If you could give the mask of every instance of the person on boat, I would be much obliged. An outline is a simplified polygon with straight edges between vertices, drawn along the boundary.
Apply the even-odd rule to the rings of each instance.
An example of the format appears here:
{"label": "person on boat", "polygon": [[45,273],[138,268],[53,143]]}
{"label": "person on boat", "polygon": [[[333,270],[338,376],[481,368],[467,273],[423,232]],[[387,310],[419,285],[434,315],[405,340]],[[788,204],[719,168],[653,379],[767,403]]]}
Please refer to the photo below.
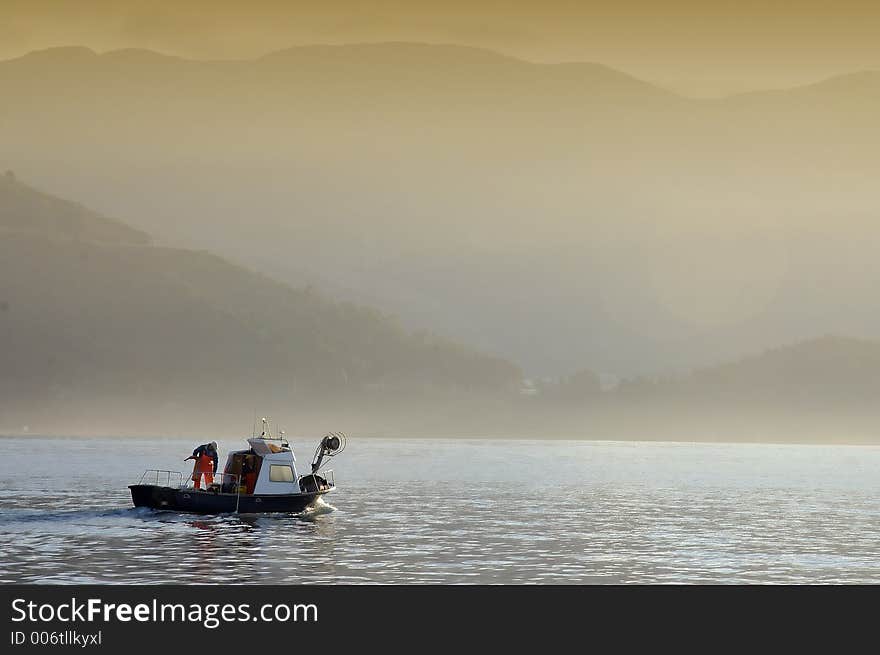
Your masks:
{"label": "person on boat", "polygon": [[194,468],[192,478],[195,489],[201,489],[200,481],[203,475],[205,479],[206,488],[213,484],[213,475],[217,469],[218,463],[217,444],[215,440],[208,444],[204,444],[197,447],[193,452],[191,456],[184,461],[191,459],[195,460]]}
{"label": "person on boat", "polygon": [[255,487],[257,478],[256,457],[255,455],[246,455],[243,460],[242,475],[242,479],[245,485],[245,494],[253,494]]}

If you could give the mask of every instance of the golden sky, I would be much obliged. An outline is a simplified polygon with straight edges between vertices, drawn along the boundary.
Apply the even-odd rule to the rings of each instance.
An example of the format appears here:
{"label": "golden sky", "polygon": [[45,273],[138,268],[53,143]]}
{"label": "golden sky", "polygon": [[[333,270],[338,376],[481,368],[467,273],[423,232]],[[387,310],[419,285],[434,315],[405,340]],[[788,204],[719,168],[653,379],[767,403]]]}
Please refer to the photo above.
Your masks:
{"label": "golden sky", "polygon": [[194,58],[247,58],[292,45],[394,40],[453,43],[485,47],[536,61],[597,61],[691,94],[705,95],[812,82],[836,74],[880,66],[880,3],[875,0],[799,0],[784,2],[777,0],[619,0],[599,2],[568,0],[370,0],[342,0],[303,2],[291,0],[0,0],[0,58],[14,57],[31,50],[58,45],[86,45],[99,51],[136,46]]}

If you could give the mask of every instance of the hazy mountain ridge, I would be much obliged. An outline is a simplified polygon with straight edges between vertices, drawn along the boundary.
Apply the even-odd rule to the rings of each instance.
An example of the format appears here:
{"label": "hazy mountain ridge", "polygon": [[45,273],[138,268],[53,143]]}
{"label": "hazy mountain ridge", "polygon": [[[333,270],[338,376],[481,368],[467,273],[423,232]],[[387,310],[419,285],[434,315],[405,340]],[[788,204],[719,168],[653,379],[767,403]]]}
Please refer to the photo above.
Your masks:
{"label": "hazy mountain ridge", "polygon": [[786,395],[792,398],[813,395],[816,403],[851,401],[859,403],[872,401],[880,387],[880,341],[829,335],[796,343],[779,346],[737,360],[699,369],[688,374],[653,380],[637,380],[625,382],[618,388],[622,392],[655,393],[662,395],[686,393],[705,398],[716,394],[722,399],[733,397],[741,401],[763,399],[769,403],[778,402]]}
{"label": "hazy mountain ridge", "polygon": [[[387,42],[356,43],[341,45],[307,45],[290,47],[250,59],[192,59],[141,48],[125,48],[100,52],[84,46],[59,46],[30,52],[15,58],[0,60],[0,69],[9,74],[18,71],[33,71],[33,67],[54,69],[76,67],[111,70],[117,67],[122,70],[138,64],[145,68],[164,65],[209,68],[227,68],[234,72],[246,68],[293,72],[297,69],[316,70],[324,75],[347,69],[361,72],[372,69],[374,73],[381,74],[383,66],[393,65],[414,68],[448,77],[466,77],[506,68],[514,75],[529,71],[544,73],[558,71],[570,80],[580,75],[584,81],[604,81],[665,96],[687,97],[599,62],[570,61],[554,63],[537,63],[483,48],[450,44],[446,45],[399,41]],[[718,104],[730,99],[754,98],[790,93],[821,93],[830,89],[857,89],[869,91],[877,87],[880,70],[866,69],[838,74],[809,83],[785,88],[755,90],[712,99],[692,99],[695,104]]]}
{"label": "hazy mountain ridge", "polygon": [[246,266],[259,258],[266,273],[297,285],[308,279],[399,316],[408,328],[427,325],[462,342],[521,363],[530,375],[565,375],[586,366],[617,377],[688,369],[823,333],[880,335],[880,314],[864,299],[878,280],[874,254],[880,235],[876,221],[880,139],[870,73],[844,76],[806,87],[707,101],[681,97],[597,64],[536,64],[473,48],[392,43],[297,48],[250,61],[190,61],[137,50],[100,54],[82,50],[50,52],[0,63],[0,138],[21,176],[125,219],[164,242],[209,250]]}
{"label": "hazy mountain ridge", "polygon": [[29,187],[16,181],[14,173],[8,171],[0,179],[0,230],[52,237],[63,237],[101,242],[136,245],[149,245],[152,241],[148,235],[121,222],[98,214],[81,205],[46,194],[36,193]]}
{"label": "hazy mountain ridge", "polygon": [[[302,428],[338,422],[362,433],[410,435],[555,436],[605,438],[824,440],[875,441],[876,390],[880,384],[880,341],[827,336],[775,348],[741,359],[671,377],[629,379],[603,391],[597,375],[586,370],[556,382],[541,382],[532,396],[524,392],[521,372],[514,365],[426,333],[410,333],[376,311],[348,303],[335,303],[308,289],[295,289],[209,253],[152,245],[143,234],[72,203],[43,194],[6,175],[0,185],[0,430],[17,433],[25,424],[41,431],[150,433],[222,431],[239,427],[250,409],[276,408]],[[199,426],[173,427],[192,420]],[[66,220],[78,226],[75,230],[64,228]]]}
{"label": "hazy mountain ridge", "polygon": [[558,413],[579,405],[579,410],[565,420],[569,434],[586,433],[598,438],[693,440],[831,442],[878,442],[880,438],[880,412],[876,400],[880,379],[880,341],[830,335],[773,348],[743,358],[673,376],[627,379],[610,390],[600,391],[597,380],[585,372],[544,388],[541,396],[531,398],[540,421],[553,422],[547,410],[554,407]]}
{"label": "hazy mountain ridge", "polygon": [[408,82],[465,79],[473,77],[482,78],[488,73],[498,76],[496,81],[525,81],[545,73],[557,73],[556,80],[608,83],[619,88],[629,88],[671,97],[677,94],[613,68],[592,62],[534,63],[481,48],[452,45],[425,44],[413,42],[387,42],[340,45],[320,45],[298,46],[270,53],[254,59],[206,60],[187,59],[144,49],[130,48],[99,53],[87,47],[75,46],[57,47],[29,53],[14,59],[0,60],[0,71],[11,75],[36,69],[47,72],[80,67],[84,71],[125,71],[134,69],[143,74],[153,65],[160,69],[176,66],[186,69],[225,70],[234,75],[246,70],[278,73],[319,75],[367,74],[396,84],[402,80],[387,76],[389,71],[418,70],[421,77],[409,76]]}
{"label": "hazy mountain ridge", "polygon": [[805,97],[812,95],[822,96],[831,93],[844,91],[864,94],[870,98],[880,91],[880,70],[866,69],[837,75],[811,83],[787,88],[763,90],[737,94],[724,98],[716,99],[709,102],[722,102],[728,99],[756,99],[789,95]]}
{"label": "hazy mountain ridge", "polygon": [[[84,421],[106,430],[109,416],[140,416],[144,426],[166,426],[188,414],[204,418],[224,406],[231,413],[272,406],[307,416],[340,402],[340,417],[352,412],[349,403],[389,402],[389,395],[400,401],[453,393],[496,394],[516,389],[522,373],[513,365],[425,332],[412,334],[375,310],[348,303],[335,303],[307,289],[295,289],[208,253],[151,245],[139,231],[126,232],[125,226],[6,178],[0,184],[0,427],[13,431],[30,422],[35,429],[82,430]],[[108,225],[127,238],[107,239]],[[48,207],[58,212],[52,221],[45,220]],[[66,220],[77,224],[75,231],[64,227]]]}

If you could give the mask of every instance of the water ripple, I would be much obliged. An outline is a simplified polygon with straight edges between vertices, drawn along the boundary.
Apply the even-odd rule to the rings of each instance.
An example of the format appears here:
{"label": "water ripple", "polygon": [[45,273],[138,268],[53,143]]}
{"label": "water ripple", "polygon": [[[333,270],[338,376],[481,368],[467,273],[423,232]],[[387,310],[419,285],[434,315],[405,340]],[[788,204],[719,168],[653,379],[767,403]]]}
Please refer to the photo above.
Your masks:
{"label": "water ripple", "polygon": [[[126,486],[146,467],[170,468],[180,444],[166,440],[70,440],[48,443],[33,439],[26,444],[10,443],[0,476],[6,492],[0,500],[0,582],[67,584],[98,583],[486,583],[879,583],[880,563],[875,547],[880,529],[880,452],[879,448],[590,442],[535,442],[353,440],[336,469],[340,488],[328,502],[305,514],[198,516],[131,508]],[[59,448],[67,453],[66,461],[35,476],[27,473],[30,456],[57,453]]]}

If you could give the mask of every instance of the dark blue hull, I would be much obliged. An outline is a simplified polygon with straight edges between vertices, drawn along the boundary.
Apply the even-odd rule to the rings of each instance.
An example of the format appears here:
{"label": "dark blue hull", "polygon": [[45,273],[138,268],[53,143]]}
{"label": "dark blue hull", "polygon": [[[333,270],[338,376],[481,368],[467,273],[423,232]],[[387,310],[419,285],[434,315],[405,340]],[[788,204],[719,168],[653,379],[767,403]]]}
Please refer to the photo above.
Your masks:
{"label": "dark blue hull", "polygon": [[164,486],[138,484],[129,486],[133,502],[136,507],[147,507],[155,509],[206,514],[237,513],[261,513],[274,512],[299,513],[316,504],[320,496],[327,492],[326,490],[306,493],[278,495],[243,495],[191,489],[180,489]]}

